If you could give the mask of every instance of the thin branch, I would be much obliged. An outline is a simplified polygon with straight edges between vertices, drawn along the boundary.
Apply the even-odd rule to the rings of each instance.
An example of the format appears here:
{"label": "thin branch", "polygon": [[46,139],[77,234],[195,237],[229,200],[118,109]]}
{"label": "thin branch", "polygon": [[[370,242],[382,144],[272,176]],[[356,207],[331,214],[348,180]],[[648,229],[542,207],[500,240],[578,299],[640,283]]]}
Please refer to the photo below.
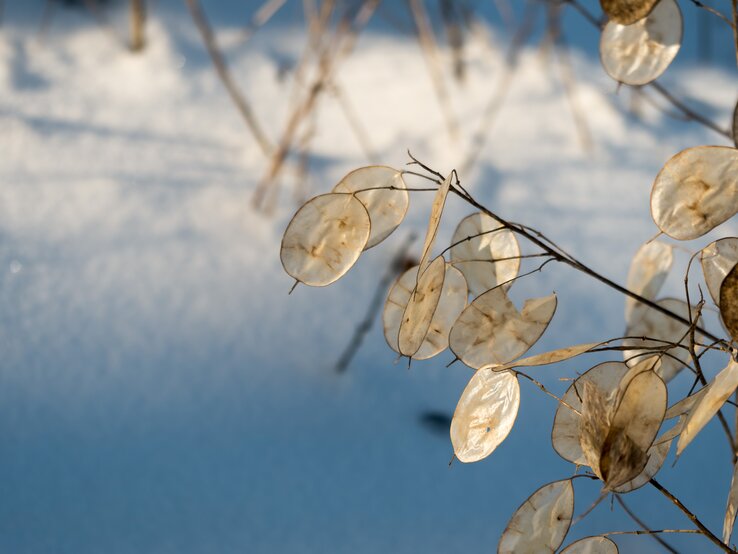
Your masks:
{"label": "thin branch", "polygon": [[449,95],[443,75],[441,59],[438,45],[435,39],[428,15],[423,4],[423,0],[408,0],[409,6],[415,22],[419,44],[423,53],[427,68],[432,80],[435,92],[445,120],[449,135],[454,141],[458,136],[458,125],[454,116]]}
{"label": "thin branch", "polygon": [[520,371],[516,370],[511,370],[516,376],[521,376],[530,381],[538,387],[541,391],[555,399],[559,403],[565,406],[571,410],[575,413],[580,416],[582,415],[580,411],[573,407],[561,398],[547,390],[545,386],[540,382],[534,378]]}
{"label": "thin branch", "polygon": [[490,98],[482,114],[478,128],[472,137],[467,155],[460,167],[462,172],[466,173],[474,166],[482,152],[487,141],[494,120],[504,103],[511,88],[519,66],[518,59],[523,46],[534,30],[535,17],[539,6],[537,2],[527,1],[522,20],[513,37],[506,55],[505,64],[499,84]]}
{"label": "thin branch", "polygon": [[698,0],[691,0],[692,4],[699,8],[703,9],[712,14],[718,17],[728,25],[734,30],[736,28],[734,23],[721,12],[705,4]]}
{"label": "thin branch", "polygon": [[130,48],[132,52],[140,52],[144,49],[146,42],[145,32],[146,10],[145,0],[130,0]]}
{"label": "thin branch", "polygon": [[285,4],[286,0],[265,0],[261,7],[256,11],[243,31],[242,40],[244,43],[251,39],[256,32],[273,17],[274,14]]}
{"label": "thin branch", "polygon": [[732,141],[732,134],[729,130],[723,129],[715,123],[692,109],[671,94],[665,87],[656,81],[652,81],[649,85],[671,103],[676,108],[680,111],[687,117],[692,120],[702,124],[704,126],[709,128]]}
{"label": "thin branch", "polygon": [[194,22],[198,29],[217,73],[241,116],[256,140],[260,148],[265,155],[271,155],[272,147],[256,117],[250,105],[234,81],[228,68],[224,57],[218,47],[211,27],[200,5],[198,0],[185,0]]}
{"label": "thin branch", "polygon": [[689,518],[692,522],[701,532],[707,538],[723,551],[729,553],[736,553],[737,551],[725,544],[704,525],[695,514],[690,511],[682,502],[652,477],[649,482],[649,483],[668,499]]}
{"label": "thin branch", "polygon": [[550,31],[554,47],[554,54],[560,73],[560,77],[566,97],[569,103],[572,115],[582,148],[586,152],[591,151],[593,146],[591,134],[585,113],[580,104],[576,83],[576,79],[567,42],[561,27],[561,4],[554,3],[549,5],[548,15]]}
{"label": "thin branch", "polygon": [[[620,505],[629,517],[645,531],[650,531],[650,527],[645,524],[626,504],[620,495],[615,495],[615,499]],[[653,539],[663,546],[665,549],[673,554],[679,554],[679,552],[662,538],[657,535],[653,535]]]}
{"label": "thin branch", "polygon": [[[359,10],[352,18],[348,12],[344,16],[328,40],[324,36],[323,45],[318,55],[318,74],[308,88],[306,97],[295,108],[290,115],[277,147],[272,156],[268,170],[253,193],[252,202],[255,207],[271,211],[276,206],[277,191],[276,187],[271,187],[271,198],[267,202],[267,193],[280,173],[294,142],[296,134],[302,122],[312,111],[315,107],[320,95],[331,81],[338,63],[347,57],[353,48],[359,33],[367,23],[379,4],[379,0],[364,0]],[[320,17],[327,24],[328,17]],[[324,6],[333,4],[333,2],[327,2]]]}

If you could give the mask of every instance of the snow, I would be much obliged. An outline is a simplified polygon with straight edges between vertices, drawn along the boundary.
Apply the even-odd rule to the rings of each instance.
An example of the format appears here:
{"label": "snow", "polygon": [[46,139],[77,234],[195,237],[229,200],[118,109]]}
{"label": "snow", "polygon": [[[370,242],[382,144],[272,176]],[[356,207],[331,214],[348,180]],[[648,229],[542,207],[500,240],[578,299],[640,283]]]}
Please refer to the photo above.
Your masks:
{"label": "snow", "polygon": [[[549,436],[555,405],[536,389],[523,383],[520,415],[511,435],[489,459],[474,465],[448,464],[452,451],[447,432],[421,423],[425,411],[451,414],[470,373],[445,354],[430,362],[397,365],[376,324],[346,374],[337,375],[332,367],[366,309],[380,275],[408,232],[423,230],[432,196],[414,192],[407,222],[388,242],[366,253],[346,277],[326,289],[297,288],[293,294],[278,259],[280,235],[296,207],[292,191],[327,192],[345,173],[367,163],[335,99],[327,95],[319,105],[308,182],[297,179],[293,164],[283,174],[278,212],[271,217],[251,209],[251,196],[267,164],[223,90],[183,9],[161,7],[151,15],[146,53],[136,57],[79,12],[59,8],[44,39],[37,38],[30,8],[0,30],[0,353],[0,550],[12,552],[452,552],[493,548],[514,508],[542,484],[571,475],[573,469],[553,453]],[[554,65],[536,49],[526,49],[505,104],[494,123],[480,164],[461,178],[475,196],[501,215],[536,227],[596,269],[622,283],[637,247],[656,233],[647,208],[651,182],[666,159],[685,147],[726,142],[693,123],[676,121],[643,103],[641,118],[628,111],[629,91],[616,92],[592,56],[574,50],[579,102],[592,135],[592,151],[583,151]],[[503,71],[499,34],[471,43],[468,82],[450,85],[463,139],[450,140],[418,47],[395,33],[370,28],[340,69],[338,81],[356,110],[382,163],[402,167],[408,150],[444,173],[462,162],[471,134]],[[306,40],[302,26],[289,18],[260,32],[247,44],[240,43],[237,27],[222,24],[229,11],[214,10],[231,67],[271,139],[277,141],[287,117],[292,82],[280,76],[276,64],[296,61]],[[515,300],[558,292],[559,310],[536,351],[619,335],[623,328],[623,299],[567,268],[549,265],[543,274],[522,279],[511,289]],[[715,530],[719,528],[731,472],[717,426],[712,423],[662,479]],[[684,64],[667,72],[665,82],[724,121],[731,112],[735,79],[729,71]],[[653,527],[687,525],[665,499],[643,490],[630,503]],[[573,528],[566,542],[605,530],[634,528],[626,517],[603,506]],[[560,393],[566,385],[557,379],[583,371],[602,358],[592,357],[538,370],[537,376]],[[444,244],[469,208],[453,198],[448,203],[437,244]],[[597,497],[596,486],[576,480],[576,514]],[[618,540],[622,547],[648,552],[656,543],[640,537]],[[689,247],[696,249],[714,237],[737,233],[734,220]],[[680,295],[682,264],[664,292]],[[707,546],[706,540],[676,538],[674,544]]]}

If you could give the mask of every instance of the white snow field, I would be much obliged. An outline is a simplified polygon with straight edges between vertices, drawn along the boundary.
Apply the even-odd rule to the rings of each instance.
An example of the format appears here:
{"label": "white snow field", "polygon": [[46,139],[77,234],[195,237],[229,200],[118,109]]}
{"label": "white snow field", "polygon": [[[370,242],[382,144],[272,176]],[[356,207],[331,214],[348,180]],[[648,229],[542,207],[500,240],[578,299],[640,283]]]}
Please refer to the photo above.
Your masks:
{"label": "white snow field", "polygon": [[[297,181],[294,160],[283,174],[277,212],[271,216],[251,209],[251,196],[268,165],[219,82],[183,4],[156,3],[150,17],[146,52],[133,56],[83,11],[57,7],[50,28],[40,37],[36,29],[43,2],[8,8],[0,34],[0,551],[20,553],[440,552],[493,551],[513,510],[539,486],[574,473],[549,444],[555,402],[524,381],[519,418],[509,438],[486,460],[469,466],[454,461],[447,429],[425,413],[451,414],[470,373],[446,352],[428,362],[397,363],[376,322],[346,373],[338,375],[333,366],[368,306],[376,284],[409,232],[423,233],[432,195],[413,192],[407,221],[389,240],[365,254],[342,280],[327,288],[292,287],[278,260],[281,235],[296,206],[292,191],[327,192],[346,172],[368,163],[335,98],[326,94],[317,107],[309,177]],[[633,113],[628,89],[618,92],[599,66],[596,52],[573,51],[578,100],[591,135],[591,149],[583,150],[554,59],[534,46],[524,50],[512,88],[490,131],[479,165],[460,177],[474,195],[503,216],[535,227],[607,276],[624,284],[631,255],[657,231],[648,208],[651,183],[665,160],[685,147],[728,141],[694,123],[676,120],[643,101]],[[450,139],[418,45],[380,22],[365,32],[337,76],[382,163],[402,168],[408,151],[444,173],[461,164],[486,103],[500,85],[506,36],[494,30],[469,44],[467,83],[448,82],[461,136]],[[297,61],[307,38],[296,7],[241,44],[238,9],[206,3],[231,68],[272,141],[278,141],[288,114],[292,80],[278,70]],[[623,297],[569,269],[549,264],[542,273],[518,281],[511,290],[516,301],[557,292],[560,307],[534,352],[623,334]],[[672,469],[673,453],[658,477],[712,528],[720,531],[731,469],[719,427],[713,421]],[[676,94],[726,126],[736,97],[735,68],[715,69],[677,62],[662,80]],[[690,526],[690,522],[656,491],[643,489],[625,499],[654,528]],[[565,543],[599,532],[637,528],[618,508],[605,503],[571,529]],[[560,394],[568,386],[563,381],[617,352],[529,371]],[[457,222],[472,210],[454,198],[448,203],[438,238],[439,249],[447,244]],[[616,537],[624,552],[662,551],[650,537]],[[577,514],[598,496],[597,484],[575,480]],[[687,250],[677,250],[678,266],[663,294],[680,295]],[[693,250],[738,230],[734,220],[686,248]],[[702,538],[668,537],[686,551],[707,551],[712,546]],[[682,394],[692,382],[683,375],[672,388]]]}

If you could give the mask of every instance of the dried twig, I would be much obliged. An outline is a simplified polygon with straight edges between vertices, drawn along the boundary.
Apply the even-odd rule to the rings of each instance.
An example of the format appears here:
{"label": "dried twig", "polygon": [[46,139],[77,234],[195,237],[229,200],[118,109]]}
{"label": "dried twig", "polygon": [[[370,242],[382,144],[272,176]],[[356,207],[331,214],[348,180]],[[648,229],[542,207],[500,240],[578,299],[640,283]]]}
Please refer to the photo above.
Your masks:
{"label": "dried twig", "polygon": [[217,45],[212,29],[198,0],[186,0],[191,15],[200,33],[209,55],[215,67],[216,71],[238,111],[257,142],[262,152],[269,156],[273,149],[267,137],[257,119],[250,105],[232,77],[223,55]]}
{"label": "dried twig", "polygon": [[267,200],[267,194],[270,187],[278,176],[286,160],[295,139],[296,134],[304,118],[313,110],[320,95],[331,81],[333,73],[338,63],[350,53],[354,46],[359,30],[364,27],[377,7],[379,0],[365,0],[361,8],[352,20],[347,15],[342,18],[334,32],[330,37],[325,39],[319,53],[318,66],[318,74],[308,88],[307,95],[291,113],[279,143],[272,156],[268,170],[257,187],[252,198],[253,205],[257,208],[272,211],[276,205],[277,192],[276,187],[272,187],[271,197]]}
{"label": "dried twig", "polygon": [[580,103],[576,87],[576,78],[571,59],[568,44],[561,28],[561,4],[555,3],[548,7],[549,30],[554,46],[554,53],[560,72],[560,76],[571,111],[582,148],[586,152],[591,151],[593,146],[590,129]]}
{"label": "dried twig", "polygon": [[286,0],[265,0],[261,7],[253,14],[248,24],[243,31],[242,40],[244,43],[250,40],[257,31],[272,18],[275,13],[286,3]]}
{"label": "dried twig", "polygon": [[419,43],[425,59],[427,68],[431,77],[436,95],[444,117],[449,135],[455,141],[458,137],[458,124],[454,116],[449,95],[443,74],[440,52],[434,36],[428,15],[423,4],[423,0],[408,0],[409,6],[415,22]]}
{"label": "dried twig", "polygon": [[139,52],[143,50],[145,46],[145,27],[146,11],[145,0],[130,0],[130,49],[134,52]]}
{"label": "dried twig", "polygon": [[730,553],[736,553],[737,551],[725,544],[704,525],[695,514],[690,511],[682,502],[658,482],[653,478],[648,482],[660,492],[682,511],[702,533],[706,537],[718,547],[725,552]]}
{"label": "dried twig", "polygon": [[506,56],[506,60],[500,82],[487,104],[482,114],[479,127],[472,137],[467,155],[459,170],[464,173],[469,172],[478,159],[485,145],[495,117],[504,103],[518,68],[518,58],[521,50],[526,41],[533,32],[538,3],[528,1],[526,5],[526,9],[521,22],[513,37]]}

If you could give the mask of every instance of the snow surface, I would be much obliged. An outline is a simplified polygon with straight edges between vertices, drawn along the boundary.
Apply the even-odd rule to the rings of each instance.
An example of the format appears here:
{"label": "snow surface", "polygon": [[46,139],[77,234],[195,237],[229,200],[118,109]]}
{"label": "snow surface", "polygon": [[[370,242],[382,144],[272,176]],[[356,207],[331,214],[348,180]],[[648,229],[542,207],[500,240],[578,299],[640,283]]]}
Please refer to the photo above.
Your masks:
{"label": "snow surface", "polygon": [[[549,438],[555,403],[524,382],[520,415],[511,436],[483,463],[447,467],[452,451],[446,430],[423,422],[424,412],[451,414],[470,373],[446,353],[429,362],[397,365],[376,324],[346,374],[337,375],[332,366],[363,316],[380,275],[410,229],[422,233],[431,197],[413,193],[407,223],[384,244],[366,253],[345,278],[325,290],[300,287],[288,297],[291,280],[281,269],[278,254],[280,236],[295,207],[292,191],[327,192],[346,172],[367,163],[335,99],[327,95],[319,105],[308,181],[297,180],[293,164],[284,174],[278,211],[273,217],[252,210],[249,200],[267,165],[223,90],[182,7],[163,6],[152,14],[146,53],[134,57],[82,13],[58,8],[50,29],[40,39],[31,8],[0,29],[0,531],[1,552],[429,552],[492,551],[513,510],[542,483],[572,475],[572,468],[553,452]],[[631,255],[656,232],[647,208],[651,182],[666,159],[685,147],[726,141],[695,124],[676,121],[642,102],[639,117],[629,110],[630,95],[607,80],[593,55],[574,51],[579,100],[592,136],[592,151],[583,151],[555,65],[537,49],[528,48],[478,166],[462,178],[473,194],[503,216],[534,226],[607,276],[624,283]],[[337,79],[363,122],[382,163],[402,167],[408,149],[444,173],[460,163],[486,102],[500,84],[504,37],[495,32],[470,44],[468,82],[450,85],[463,138],[450,140],[417,44],[387,30],[369,28]],[[214,14],[230,65],[272,140],[278,139],[288,113],[291,82],[277,67],[297,61],[306,40],[299,18],[282,20],[243,45],[226,9]],[[511,291],[516,300],[558,292],[559,311],[535,351],[620,335],[623,328],[623,298],[567,268],[549,265],[543,274],[520,280]],[[731,469],[719,429],[713,422],[673,469],[667,466],[659,477],[714,529],[720,529]],[[735,98],[735,71],[676,65],[664,82],[721,121],[727,121]],[[666,500],[646,490],[631,494],[631,504],[654,528],[689,526]],[[612,529],[634,529],[632,521],[604,505],[573,527],[566,541]],[[582,372],[602,358],[589,357],[534,373],[559,393],[567,386],[557,378]],[[452,198],[439,233],[439,245],[449,240],[455,225],[471,209]],[[575,481],[578,514],[597,497],[596,485]],[[617,538],[624,551],[659,551],[648,537]],[[679,253],[682,264],[666,288],[677,295],[687,253]],[[706,551],[707,541],[689,537],[670,541]],[[710,236],[736,234],[736,222],[728,222]],[[682,394],[690,384],[686,376],[674,385]]]}

